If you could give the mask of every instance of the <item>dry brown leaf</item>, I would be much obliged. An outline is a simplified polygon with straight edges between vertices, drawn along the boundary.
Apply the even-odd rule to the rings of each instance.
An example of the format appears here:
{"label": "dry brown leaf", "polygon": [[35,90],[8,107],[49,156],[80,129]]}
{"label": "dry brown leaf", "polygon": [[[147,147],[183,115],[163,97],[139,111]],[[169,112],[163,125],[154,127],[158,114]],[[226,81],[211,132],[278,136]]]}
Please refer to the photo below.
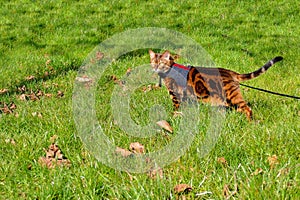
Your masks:
{"label": "dry brown leaf", "polygon": [[148,176],[153,179],[155,179],[157,177],[161,178],[162,180],[163,176],[163,172],[162,168],[159,167],[155,169],[152,168],[148,173]]}
{"label": "dry brown leaf", "polygon": [[76,79],[75,80],[79,82],[86,83],[88,83],[94,81],[87,76],[83,76],[81,77],[76,77]]}
{"label": "dry brown leaf", "polygon": [[217,160],[218,163],[224,166],[227,166],[228,164],[225,158],[223,157],[219,157]]}
{"label": "dry brown leaf", "polygon": [[14,103],[15,102],[11,102],[9,105],[4,102],[0,102],[0,113],[2,113],[2,112],[6,114],[12,114],[17,107]]}
{"label": "dry brown leaf", "polygon": [[1,105],[0,110],[1,111],[6,114],[12,114],[12,111],[4,101],[4,103],[0,102],[0,107]]}
{"label": "dry brown leaf", "polygon": [[58,91],[57,93],[57,97],[60,98],[64,96],[64,93],[62,91]]}
{"label": "dry brown leaf", "polygon": [[39,159],[39,163],[44,167],[46,167],[50,169],[54,168],[57,166],[65,166],[70,167],[71,163],[68,159],[64,157],[61,151],[57,145],[53,143],[49,146],[48,150],[45,150],[46,154],[46,157],[40,157]]}
{"label": "dry brown leaf", "polygon": [[33,117],[37,117],[36,116],[40,118],[42,118],[42,114],[38,112],[33,112],[32,115]]}
{"label": "dry brown leaf", "polygon": [[178,111],[174,111],[173,117],[176,118],[174,117],[179,117],[183,116],[183,113]]}
{"label": "dry brown leaf", "polygon": [[9,107],[10,110],[15,110],[17,107],[15,103],[11,102],[10,106]]}
{"label": "dry brown leaf", "polygon": [[126,149],[125,149],[118,147],[117,147],[115,151],[117,154],[121,154],[123,157],[127,157],[131,155],[133,155],[133,153]]}
{"label": "dry brown leaf", "polygon": [[172,133],[173,133],[173,129],[167,121],[163,120],[156,122],[157,125],[166,130]]}
{"label": "dry brown leaf", "polygon": [[236,171],[235,171],[233,176],[234,180],[234,190],[232,191],[231,192],[228,184],[226,184],[224,185],[223,190],[223,194],[226,199],[230,199],[233,196],[237,194],[238,190],[238,186],[237,182]]}
{"label": "dry brown leaf", "polygon": [[48,59],[45,64],[48,65],[52,62],[50,61],[52,60]]}
{"label": "dry brown leaf", "polygon": [[45,71],[43,77],[44,78],[49,76],[49,72],[47,71]]}
{"label": "dry brown leaf", "polygon": [[191,191],[192,191],[192,187],[190,185],[186,184],[179,184],[174,187],[174,192],[179,194],[180,193],[187,193]]}
{"label": "dry brown leaf", "polygon": [[42,91],[40,90],[38,90],[38,92],[36,94],[37,97],[40,97],[44,95]]}
{"label": "dry brown leaf", "polygon": [[121,86],[121,88],[122,86],[125,91],[125,82],[121,80],[120,80],[114,75],[112,75],[111,78],[112,81],[113,79],[113,82]]}
{"label": "dry brown leaf", "polygon": [[19,113],[17,112],[15,112],[15,117],[18,118],[19,117]]}
{"label": "dry brown leaf", "polygon": [[18,91],[22,93],[25,93],[26,91],[26,86],[24,84],[22,87],[18,87]]}
{"label": "dry brown leaf", "polygon": [[25,79],[27,80],[31,80],[35,79],[35,76],[31,75],[29,77],[28,75]]}
{"label": "dry brown leaf", "polygon": [[10,90],[6,89],[0,89],[0,94],[3,94],[8,92]]}
{"label": "dry brown leaf", "polygon": [[223,188],[223,196],[227,199],[229,196],[230,198],[230,192],[229,187],[226,183]]}
{"label": "dry brown leaf", "polygon": [[40,99],[36,96],[36,94],[32,92],[31,92],[32,93],[28,95],[30,99],[30,100],[35,101]]}
{"label": "dry brown leaf", "polygon": [[5,143],[9,144],[9,143],[13,145],[16,145],[16,143],[14,139],[12,138],[8,139],[5,139]]}
{"label": "dry brown leaf", "polygon": [[275,167],[275,165],[277,165],[279,163],[277,155],[271,155],[273,156],[269,156],[267,159],[269,163],[271,169]]}
{"label": "dry brown leaf", "polygon": [[146,85],[148,86],[143,86],[142,89],[143,92],[148,92],[152,90],[153,89],[152,85]]}
{"label": "dry brown leaf", "polygon": [[290,172],[290,168],[283,168],[281,169],[280,169],[277,175],[277,178],[281,176],[282,175],[286,175]]}
{"label": "dry brown leaf", "polygon": [[129,149],[134,153],[139,154],[144,153],[144,146],[138,142],[133,142],[135,143],[131,143]]}
{"label": "dry brown leaf", "polygon": [[129,76],[132,70],[130,69],[132,68],[128,68],[126,72],[126,75]]}
{"label": "dry brown leaf", "polygon": [[20,100],[22,101],[26,101],[26,96],[27,98],[26,94],[21,94],[19,97]]}
{"label": "dry brown leaf", "polygon": [[114,75],[112,75],[111,77],[111,81],[112,79],[116,84],[116,81],[120,80]]}
{"label": "dry brown leaf", "polygon": [[262,168],[258,168],[250,175],[255,175],[262,174],[263,173],[263,169]]}
{"label": "dry brown leaf", "polygon": [[51,93],[47,93],[43,96],[45,96],[49,98],[53,96]]}
{"label": "dry brown leaf", "polygon": [[96,54],[96,60],[101,60],[104,56],[105,55],[101,52],[97,51]]}

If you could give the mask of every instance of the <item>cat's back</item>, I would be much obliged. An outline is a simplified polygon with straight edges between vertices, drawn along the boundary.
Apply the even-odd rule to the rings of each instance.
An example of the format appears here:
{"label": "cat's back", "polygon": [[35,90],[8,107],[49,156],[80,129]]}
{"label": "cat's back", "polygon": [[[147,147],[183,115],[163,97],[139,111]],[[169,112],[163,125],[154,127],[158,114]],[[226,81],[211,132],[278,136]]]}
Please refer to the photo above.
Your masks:
{"label": "cat's back", "polygon": [[230,79],[235,80],[235,77],[239,74],[231,70],[223,68],[204,67],[203,67],[192,67],[191,70],[191,74],[195,75],[199,73],[202,77],[208,76],[206,77],[214,78],[212,77],[218,78],[222,77],[222,79]]}

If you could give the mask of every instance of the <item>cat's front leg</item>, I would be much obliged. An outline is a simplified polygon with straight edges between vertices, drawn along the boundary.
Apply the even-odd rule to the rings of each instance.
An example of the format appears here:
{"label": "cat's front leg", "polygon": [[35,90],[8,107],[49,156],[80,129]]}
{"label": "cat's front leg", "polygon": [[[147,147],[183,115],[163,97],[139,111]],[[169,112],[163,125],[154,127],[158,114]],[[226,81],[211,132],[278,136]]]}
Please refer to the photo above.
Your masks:
{"label": "cat's front leg", "polygon": [[168,90],[170,97],[172,100],[174,108],[174,110],[178,110],[179,107],[181,102],[182,94],[180,94],[181,90],[180,89],[176,83],[172,78],[167,77],[165,78],[164,79],[164,83],[166,87]]}
{"label": "cat's front leg", "polygon": [[177,93],[173,91],[169,90],[170,97],[172,100],[174,108],[174,110],[178,110],[180,106],[181,101],[180,98],[181,100],[180,94]]}

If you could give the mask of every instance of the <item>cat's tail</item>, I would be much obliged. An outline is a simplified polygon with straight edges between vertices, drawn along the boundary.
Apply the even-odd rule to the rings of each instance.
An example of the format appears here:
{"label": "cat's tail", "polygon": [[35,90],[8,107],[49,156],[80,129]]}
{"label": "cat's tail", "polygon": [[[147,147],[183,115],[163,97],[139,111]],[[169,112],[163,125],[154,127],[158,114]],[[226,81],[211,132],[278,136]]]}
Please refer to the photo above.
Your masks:
{"label": "cat's tail", "polygon": [[239,74],[237,78],[238,78],[238,81],[244,81],[252,79],[257,77],[262,74],[266,71],[273,65],[277,62],[281,61],[284,58],[280,56],[278,56],[269,61],[263,66],[257,70],[253,72],[246,74]]}

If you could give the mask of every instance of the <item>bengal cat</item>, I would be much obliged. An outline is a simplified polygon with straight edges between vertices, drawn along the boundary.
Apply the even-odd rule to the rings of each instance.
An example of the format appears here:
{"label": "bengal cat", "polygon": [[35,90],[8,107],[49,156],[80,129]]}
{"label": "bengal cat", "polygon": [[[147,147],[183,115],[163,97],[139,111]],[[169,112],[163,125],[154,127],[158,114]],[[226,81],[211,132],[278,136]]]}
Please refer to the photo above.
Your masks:
{"label": "bengal cat", "polygon": [[197,98],[199,101],[211,103],[213,105],[229,107],[233,107],[239,112],[245,113],[248,119],[252,120],[252,111],[243,98],[240,89],[239,82],[249,80],[257,77],[266,71],[274,64],[284,59],[280,56],[275,57],[260,68],[253,72],[245,74],[241,74],[227,69],[221,68],[197,67],[183,65],[175,63],[175,56],[171,55],[169,51],[166,51],[162,54],[156,53],[149,49],[151,67],[158,73],[158,75],[163,79],[164,83],[168,90],[176,111],[179,107],[181,102],[186,100],[187,97]]}

